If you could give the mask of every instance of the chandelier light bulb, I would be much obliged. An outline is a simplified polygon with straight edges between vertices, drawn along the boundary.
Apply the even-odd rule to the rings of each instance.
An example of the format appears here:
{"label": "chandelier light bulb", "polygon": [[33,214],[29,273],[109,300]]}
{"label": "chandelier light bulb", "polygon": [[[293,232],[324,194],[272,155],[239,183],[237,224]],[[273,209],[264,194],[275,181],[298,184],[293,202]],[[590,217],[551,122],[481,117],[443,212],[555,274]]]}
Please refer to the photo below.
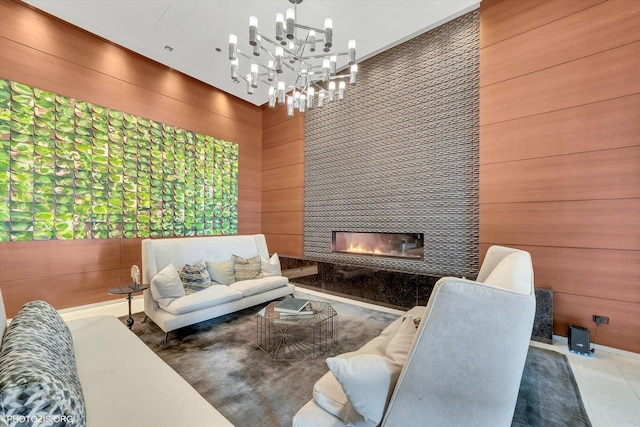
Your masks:
{"label": "chandelier light bulb", "polygon": [[258,21],[257,17],[253,16],[251,16],[249,20],[249,42],[251,46],[255,46],[257,44],[258,28]]}
{"label": "chandelier light bulb", "polygon": [[324,31],[325,35],[324,40],[324,50],[325,52],[329,52],[330,48],[332,47],[332,43],[333,27],[332,19],[328,18],[326,18],[324,22]]}
{"label": "chandelier light bulb", "polygon": [[330,73],[330,60],[326,58],[324,60],[323,58],[322,73],[322,80],[323,82],[327,82],[329,81]]}
{"label": "chandelier light bulb", "polygon": [[287,113],[289,117],[292,117],[294,114],[294,109],[293,100],[290,96],[287,100]]}
{"label": "chandelier light bulb", "polygon": [[314,30],[310,30],[308,34],[307,41],[309,45],[309,51],[311,52],[315,52],[316,48],[316,33]]}
{"label": "chandelier light bulb", "polygon": [[352,64],[350,68],[350,83],[352,86],[356,84],[358,68],[358,65],[356,64]]}
{"label": "chandelier light bulb", "polygon": [[283,73],[283,56],[284,52],[282,47],[278,46],[275,50],[275,72],[279,74]]}
{"label": "chandelier light bulb", "polygon": [[276,16],[276,26],[275,37],[277,41],[282,41],[284,37],[284,17],[282,13],[277,13]]}
{"label": "chandelier light bulb", "polygon": [[237,60],[237,36],[234,34],[230,34],[229,37],[229,59],[230,61]]}
{"label": "chandelier light bulb", "polygon": [[237,81],[238,81],[238,61],[239,60],[235,59],[231,61],[231,77],[234,82]]}
{"label": "chandelier light bulb", "polygon": [[349,65],[351,65],[355,64],[356,54],[356,44],[355,40],[349,40],[348,45],[348,47]]}
{"label": "chandelier light bulb", "polygon": [[278,103],[281,105],[284,104],[285,94],[285,82],[283,81],[278,81],[277,84],[277,88],[276,95],[278,99]]}
{"label": "chandelier light bulb", "polygon": [[315,91],[313,87],[309,87],[307,90],[307,109],[309,109],[313,108],[314,99]]}
{"label": "chandelier light bulb", "polygon": [[286,19],[285,23],[286,27],[286,36],[289,40],[294,38],[295,13],[293,9],[287,9],[286,12]]}
{"label": "chandelier light bulb", "polygon": [[343,101],[345,92],[346,84],[344,81],[340,81],[338,87],[338,99]]}
{"label": "chandelier light bulb", "polygon": [[249,94],[253,94],[254,92],[254,87],[252,84],[252,79],[251,74],[247,74],[246,76],[247,86],[247,93]]}
{"label": "chandelier light bulb", "polygon": [[300,94],[299,99],[299,104],[298,109],[300,113],[304,113],[305,111],[306,101],[306,97],[304,94]]}
{"label": "chandelier light bulb", "polygon": [[335,75],[336,73],[336,72],[337,57],[334,55],[331,56],[330,57],[330,71],[331,75]]}
{"label": "chandelier light bulb", "polygon": [[323,107],[324,103],[325,95],[325,91],[321,89],[318,95],[318,107]]}
{"label": "chandelier light bulb", "polygon": [[272,86],[270,86],[269,89],[269,106],[270,108],[274,108],[275,107],[276,99],[275,92],[276,94],[276,89]]}
{"label": "chandelier light bulb", "polygon": [[251,72],[250,71],[251,81],[251,85],[253,88],[257,88],[258,78],[259,67],[257,63],[252,63],[250,68]]}
{"label": "chandelier light bulb", "polygon": [[298,108],[299,107],[300,99],[300,92],[296,90],[294,90],[293,95],[293,104],[294,108]]}
{"label": "chandelier light bulb", "polygon": [[268,74],[267,78],[270,82],[274,80],[274,64],[275,64],[273,60],[269,60],[268,63],[267,67],[268,69]]}
{"label": "chandelier light bulb", "polygon": [[329,83],[329,87],[328,96],[329,102],[333,102],[335,99],[335,83],[336,82],[332,81]]}

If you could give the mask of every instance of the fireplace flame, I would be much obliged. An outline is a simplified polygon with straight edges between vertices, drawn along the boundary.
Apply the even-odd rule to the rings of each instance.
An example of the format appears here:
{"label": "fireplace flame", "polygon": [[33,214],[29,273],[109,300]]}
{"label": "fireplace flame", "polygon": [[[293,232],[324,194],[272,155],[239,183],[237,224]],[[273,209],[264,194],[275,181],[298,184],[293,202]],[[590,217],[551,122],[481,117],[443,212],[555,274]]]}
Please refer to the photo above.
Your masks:
{"label": "fireplace flame", "polygon": [[369,247],[366,247],[361,244],[350,244],[350,245],[347,250],[349,252],[357,253],[374,254],[382,254],[382,252],[377,248],[370,249]]}

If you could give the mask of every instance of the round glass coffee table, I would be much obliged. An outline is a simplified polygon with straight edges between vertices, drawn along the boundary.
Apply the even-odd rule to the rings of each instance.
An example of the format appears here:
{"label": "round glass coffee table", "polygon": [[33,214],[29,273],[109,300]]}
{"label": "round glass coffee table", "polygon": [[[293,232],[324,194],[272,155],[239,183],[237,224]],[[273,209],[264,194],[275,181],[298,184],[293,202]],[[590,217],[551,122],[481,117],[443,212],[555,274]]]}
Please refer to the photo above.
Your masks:
{"label": "round glass coffee table", "polygon": [[328,302],[309,301],[309,306],[314,314],[298,315],[282,315],[273,308],[281,301],[274,301],[258,312],[256,316],[257,328],[257,345],[274,360],[285,360],[314,358],[324,353],[333,346],[337,344],[338,318],[337,313]]}

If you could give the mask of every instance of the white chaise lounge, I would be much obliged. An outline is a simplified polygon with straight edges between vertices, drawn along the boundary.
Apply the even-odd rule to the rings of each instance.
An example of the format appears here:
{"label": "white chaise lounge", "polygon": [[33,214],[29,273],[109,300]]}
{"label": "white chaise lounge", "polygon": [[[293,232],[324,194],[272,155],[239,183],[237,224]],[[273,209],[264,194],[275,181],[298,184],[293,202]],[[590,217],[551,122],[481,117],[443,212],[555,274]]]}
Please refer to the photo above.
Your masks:
{"label": "white chaise lounge", "polygon": [[0,350],[0,425],[24,426],[31,425],[54,425],[100,427],[127,427],[150,426],[158,427],[199,426],[233,427],[231,423],[210,404],[190,385],[168,365],[164,362],[118,319],[113,316],[98,316],[64,322],[51,306],[42,301],[28,303],[7,328],[3,301],[0,293],[0,336],[2,343]]}

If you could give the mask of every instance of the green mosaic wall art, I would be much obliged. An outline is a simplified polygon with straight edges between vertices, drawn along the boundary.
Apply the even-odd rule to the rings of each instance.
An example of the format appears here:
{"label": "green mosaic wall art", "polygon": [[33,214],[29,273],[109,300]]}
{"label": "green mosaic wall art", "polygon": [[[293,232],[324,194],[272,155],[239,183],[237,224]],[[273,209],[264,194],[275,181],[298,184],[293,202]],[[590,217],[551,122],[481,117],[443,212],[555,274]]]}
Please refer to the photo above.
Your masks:
{"label": "green mosaic wall art", "polygon": [[0,242],[61,239],[120,238],[175,236],[199,236],[237,233],[238,144],[49,92],[12,81],[0,79]]}

